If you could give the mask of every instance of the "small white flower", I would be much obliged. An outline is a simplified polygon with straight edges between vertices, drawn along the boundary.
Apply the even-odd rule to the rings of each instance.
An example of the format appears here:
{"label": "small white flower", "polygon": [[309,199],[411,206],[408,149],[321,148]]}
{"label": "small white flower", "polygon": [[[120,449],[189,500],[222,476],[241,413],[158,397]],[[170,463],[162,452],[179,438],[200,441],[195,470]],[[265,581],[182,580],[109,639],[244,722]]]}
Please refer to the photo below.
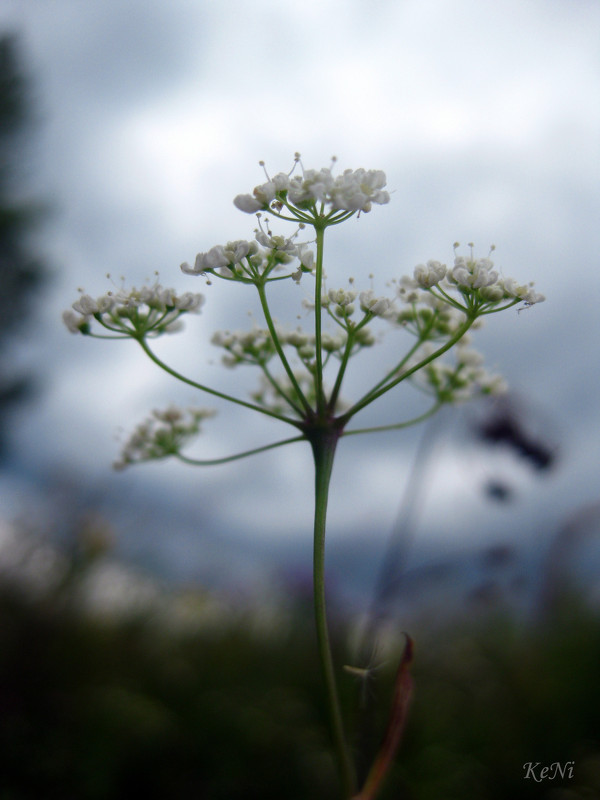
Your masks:
{"label": "small white flower", "polygon": [[480,289],[480,296],[485,300],[496,303],[505,298],[505,293],[504,288],[501,283],[496,283],[489,286],[485,286]]}
{"label": "small white flower", "polygon": [[468,258],[464,256],[456,256],[454,262],[454,267],[449,271],[447,276],[450,282],[456,284],[460,287],[467,289],[479,289],[495,285],[498,281],[498,273],[493,268],[493,262],[488,258],[475,259],[472,254]]}
{"label": "small white flower", "polygon": [[230,262],[223,246],[218,245],[213,247],[206,253],[201,256],[201,263],[204,269],[215,269],[215,268],[228,266]]}
{"label": "small white flower", "polygon": [[309,341],[309,336],[305,333],[299,329],[288,333],[282,341],[292,346],[297,348],[306,346]]}
{"label": "small white flower", "polygon": [[98,307],[98,313],[104,313],[110,311],[116,303],[115,297],[111,292],[98,298],[96,302]]}
{"label": "small white flower", "polygon": [[255,213],[264,208],[264,204],[263,204],[253,196],[249,194],[245,194],[241,195],[237,195],[234,199],[234,205],[240,210],[246,213]]}
{"label": "small white flower", "polygon": [[392,311],[393,307],[392,301],[384,297],[375,297],[372,290],[371,290],[361,292],[359,296],[360,306],[363,311],[368,312],[376,316],[386,316]]}
{"label": "small white flower", "polygon": [[491,270],[488,266],[481,262],[488,262],[490,259],[481,259],[473,266],[473,278],[472,287],[475,288],[489,287],[495,284],[498,279],[498,274],[495,270]]}
{"label": "small white flower", "polygon": [[314,269],[315,259],[314,252],[309,248],[307,244],[303,243],[297,246],[297,256],[299,259],[301,264],[306,270],[311,271]]}
{"label": "small white flower", "polygon": [[279,173],[273,177],[271,181],[275,187],[276,192],[288,190],[290,183],[290,179],[288,174],[284,173]]}
{"label": "small white flower", "polygon": [[472,274],[467,267],[460,265],[454,267],[449,274],[453,282],[459,285],[467,288],[471,287],[473,278]]}
{"label": "small white flower", "polygon": [[85,317],[78,316],[70,309],[63,312],[62,317],[63,321],[67,328],[72,333],[80,333],[83,325],[85,325],[86,321]]}
{"label": "small white flower", "polygon": [[404,275],[398,282],[397,293],[400,298],[405,302],[411,304],[418,302],[424,298],[428,293],[421,290],[417,281],[413,278]]}
{"label": "small white flower", "polygon": [[267,181],[267,182],[254,188],[253,193],[258,202],[262,203],[261,207],[263,208],[269,205],[275,197],[277,190],[275,183],[272,181]]}
{"label": "small white flower", "polygon": [[356,170],[347,169],[336,179],[331,195],[331,200],[333,208],[351,211],[360,211],[367,212],[371,210],[372,203],[385,204],[389,202],[390,198],[389,193],[382,190],[386,183],[386,177],[384,172],[380,170],[365,170],[361,168]]}
{"label": "small white flower", "polygon": [[414,278],[418,285],[423,288],[430,288],[436,285],[445,277],[447,269],[445,264],[441,264],[439,261],[429,260],[426,265],[420,264],[415,267],[414,274]]}
{"label": "small white flower", "polygon": [[342,306],[350,304],[355,300],[356,296],[356,292],[351,290],[337,289],[339,290],[330,289],[328,292],[329,299],[334,303]]}
{"label": "small white flower", "polygon": [[342,334],[332,334],[325,332],[322,334],[321,343],[322,349],[328,352],[335,352],[341,350],[344,346],[347,338]]}
{"label": "small white flower", "polygon": [[523,285],[519,285],[513,278],[507,278],[502,281],[505,292],[508,296],[518,298],[522,300],[528,305],[532,305],[545,300],[544,296],[534,291],[533,284]]}
{"label": "small white flower", "polygon": [[523,299],[527,305],[532,305],[541,302],[545,302],[545,296],[536,292],[531,288],[523,295]]}
{"label": "small white flower", "polygon": [[239,264],[243,259],[256,253],[259,250],[255,241],[237,240],[232,242],[227,243],[224,248],[224,256],[229,259],[228,264]]}
{"label": "small white flower", "polygon": [[482,365],[484,361],[483,355],[478,351],[469,347],[459,345],[457,348],[457,356],[461,364],[473,367]]}
{"label": "small white flower", "polygon": [[155,410],[151,413],[156,419],[163,422],[174,423],[178,422],[183,419],[184,412],[179,408],[173,405],[164,410]]}
{"label": "small white flower", "polygon": [[290,181],[288,193],[288,198],[294,205],[301,205],[307,202],[326,202],[328,198],[329,193],[333,187],[333,179],[330,169],[326,168],[318,171],[313,169],[305,170],[302,176],[294,176]]}
{"label": "small white flower", "polygon": [[180,297],[175,297],[173,305],[177,310],[190,312],[197,311],[204,304],[205,300],[204,296],[200,294],[194,294],[190,292],[186,292]]}
{"label": "small white flower", "polygon": [[99,312],[99,308],[97,302],[90,296],[84,293],[72,306],[73,309],[84,315],[91,315]]}

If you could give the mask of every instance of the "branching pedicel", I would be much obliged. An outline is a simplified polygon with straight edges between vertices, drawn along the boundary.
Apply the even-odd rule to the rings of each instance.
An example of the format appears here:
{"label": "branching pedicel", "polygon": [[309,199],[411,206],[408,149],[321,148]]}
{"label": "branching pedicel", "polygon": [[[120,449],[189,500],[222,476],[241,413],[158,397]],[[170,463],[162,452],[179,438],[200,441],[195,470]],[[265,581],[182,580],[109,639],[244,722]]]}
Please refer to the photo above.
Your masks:
{"label": "branching pedicel", "polygon": [[[314,557],[314,607],[321,668],[326,688],[330,726],[340,777],[342,798],[374,798],[400,737],[410,693],[410,639],[399,671],[394,706],[384,744],[361,791],[356,795],[354,769],[344,730],[329,640],[325,606],[324,549],[329,484],[338,440],[343,436],[404,428],[432,416],[443,404],[466,400],[477,394],[503,391],[502,379],[485,373],[480,355],[469,346],[469,330],[480,325],[483,317],[524,303],[527,307],[545,299],[530,285],[501,277],[489,258],[475,258],[472,244],[468,255],[455,254],[453,267],[432,260],[415,268],[413,276],[398,279],[394,297],[377,297],[371,289],[326,289],[324,285],[323,250],[325,230],[390,201],[384,172],[377,170],[347,170],[335,176],[332,167],[305,171],[297,153],[292,171],[269,177],[251,193],[235,197],[236,208],[259,217],[254,238],[218,245],[196,257],[194,265],[182,264],[183,273],[255,286],[263,313],[264,327],[216,333],[211,342],[222,349],[226,366],[255,365],[261,373],[261,384],[248,401],[205,386],[173,370],[151,350],[149,339],[180,329],[182,315],[199,312],[205,298],[188,292],[180,296],[158,284],[140,289],[112,291],[96,299],[84,293],[63,316],[69,331],[99,338],[134,339],[161,369],[194,388],[289,424],[297,433],[292,437],[231,456],[202,461],[187,457],[181,450],[199,431],[201,421],[213,413],[201,408],[156,412],[136,429],[115,466],[121,468],[134,463],[173,456],[187,463],[203,465],[223,463],[302,440],[311,444],[315,467]],[[339,396],[351,357],[376,343],[371,326],[382,322],[410,335],[409,346],[394,366],[352,403],[342,407]],[[358,412],[406,380],[431,397],[430,405],[418,417],[372,428],[347,428]],[[274,322],[267,294],[268,285],[276,280],[297,284],[305,276],[315,281],[311,306],[315,319],[310,331],[284,329]],[[297,225],[290,237],[272,233],[266,213],[277,219]],[[302,230],[313,229],[312,245],[297,240]],[[324,382],[325,369],[334,381],[329,389]],[[453,360],[440,358],[452,350]]]}

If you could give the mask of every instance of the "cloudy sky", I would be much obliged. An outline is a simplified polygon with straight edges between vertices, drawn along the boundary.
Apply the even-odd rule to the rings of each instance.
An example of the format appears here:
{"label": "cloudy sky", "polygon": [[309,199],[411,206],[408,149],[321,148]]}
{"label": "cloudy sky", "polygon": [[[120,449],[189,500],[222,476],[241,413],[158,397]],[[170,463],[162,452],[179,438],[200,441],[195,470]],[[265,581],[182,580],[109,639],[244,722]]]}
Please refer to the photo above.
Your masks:
{"label": "cloudy sky", "polygon": [[[489,366],[506,376],[531,421],[561,446],[560,464],[543,482],[502,455],[491,465],[462,434],[466,412],[445,415],[429,477],[423,525],[441,543],[509,532],[540,518],[549,526],[579,505],[597,500],[597,469],[600,440],[600,374],[598,368],[600,281],[600,202],[600,6],[594,0],[369,0],[256,0],[170,0],[5,0],[0,10],[0,27],[20,35],[23,57],[32,78],[40,130],[26,166],[32,191],[54,207],[39,243],[56,275],[36,311],[27,339],[13,350],[19,365],[40,372],[41,396],[18,415],[14,435],[21,473],[79,475],[111,491],[125,485],[135,498],[151,494],[172,498],[178,510],[215,531],[236,531],[246,544],[294,538],[310,527],[312,474],[308,449],[298,446],[207,472],[174,465],[151,465],[120,476],[111,472],[119,426],[128,430],[157,405],[208,403],[154,369],[132,342],[100,342],[69,335],[60,323],[60,312],[76,299],[78,286],[95,296],[110,288],[105,273],[138,285],[160,271],[160,281],[181,291],[201,291],[208,297],[203,314],[159,347],[166,360],[208,384],[241,394],[256,385],[253,374],[224,371],[209,340],[215,328],[245,328],[257,307],[250,294],[181,274],[178,265],[217,243],[251,236],[254,220],[234,209],[231,198],[263,181],[259,158],[274,172],[289,170],[296,150],[307,167],[326,167],[335,153],[340,167],[384,169],[393,201],[330,232],[327,272],[339,286],[352,274],[359,287],[386,293],[386,282],[430,258],[451,262],[453,242],[474,242],[481,256],[495,243],[495,261],[505,275],[534,282],[548,302],[521,313],[512,310],[492,319],[477,337]],[[331,536],[384,539],[393,522],[414,455],[415,435],[400,433],[343,442],[332,491]],[[218,456],[288,436],[287,430],[223,406],[196,450],[199,456]],[[518,489],[516,507],[492,508],[481,499],[481,483],[489,470],[509,474]],[[365,412],[362,425],[396,421],[419,408],[416,399],[399,393]],[[384,369],[394,343],[384,336],[379,355],[358,363],[346,386],[350,397]],[[294,286],[281,302],[280,317],[293,320],[305,291]],[[156,534],[141,548],[166,547]]]}

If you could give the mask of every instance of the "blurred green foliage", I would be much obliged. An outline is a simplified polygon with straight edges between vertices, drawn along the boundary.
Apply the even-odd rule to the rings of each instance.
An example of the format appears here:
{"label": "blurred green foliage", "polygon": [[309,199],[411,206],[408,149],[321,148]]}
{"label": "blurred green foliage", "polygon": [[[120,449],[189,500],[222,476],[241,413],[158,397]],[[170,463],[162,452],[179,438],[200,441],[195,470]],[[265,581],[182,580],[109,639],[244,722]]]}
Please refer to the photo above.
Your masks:
{"label": "blurred green foliage", "polygon": [[[44,590],[27,590],[13,580],[2,580],[0,592],[0,800],[130,798],[136,794],[146,798],[331,800],[337,796],[335,771],[328,744],[309,602],[302,598],[281,606],[281,615],[254,607],[210,618],[203,612],[211,597],[188,590],[186,603],[193,613],[183,625],[165,611],[178,595],[174,588],[145,610],[132,614],[100,613],[82,602],[81,588],[97,564],[107,557],[100,547],[71,558],[61,580]],[[575,597],[565,597],[553,619],[538,627],[502,614],[478,615],[476,622],[450,623],[418,638],[414,674],[416,690],[406,735],[381,799],[434,800],[532,798],[571,800],[600,796],[600,620]],[[373,752],[384,728],[396,661],[390,653],[365,690],[370,699],[376,698],[373,739],[363,739]],[[525,781],[523,765],[530,761],[544,763],[575,761],[572,780]],[[345,675],[342,686],[344,710],[357,723],[364,694],[352,675]],[[347,659],[348,626],[339,620],[334,630],[337,664]]]}

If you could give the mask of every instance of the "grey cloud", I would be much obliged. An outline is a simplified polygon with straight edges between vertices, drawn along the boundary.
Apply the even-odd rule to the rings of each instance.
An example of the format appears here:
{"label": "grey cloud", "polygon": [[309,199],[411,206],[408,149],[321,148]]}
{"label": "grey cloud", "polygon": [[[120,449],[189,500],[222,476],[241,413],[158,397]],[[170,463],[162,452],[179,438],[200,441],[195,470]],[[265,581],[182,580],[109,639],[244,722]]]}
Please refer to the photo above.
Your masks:
{"label": "grey cloud", "polygon": [[[450,24],[446,3],[437,4],[438,17],[430,21],[419,2],[378,4],[383,17],[362,20],[362,3],[349,4],[336,29],[337,4],[318,4],[326,24],[318,28],[309,9],[289,11],[276,3],[240,4],[240,15],[231,19],[225,3],[34,3],[22,17],[25,36],[37,69],[48,115],[44,180],[58,198],[60,214],[47,240],[61,266],[62,298],[56,289],[36,333],[47,349],[37,351],[40,364],[54,375],[51,396],[26,412],[18,438],[30,462],[42,455],[50,465],[71,425],[80,446],[89,424],[92,443],[169,396],[187,404],[190,395],[167,380],[139,379],[148,397],[136,397],[136,386],[123,386],[136,373],[130,343],[107,343],[105,348],[69,336],[59,325],[60,311],[74,300],[77,285],[100,294],[106,270],[136,283],[159,268],[163,282],[203,292],[202,280],[180,276],[177,264],[224,240],[250,236],[255,220],[234,212],[230,198],[263,180],[255,160],[265,157],[271,170],[287,169],[292,151],[302,149],[308,167],[325,165],[334,149],[341,166],[385,168],[393,195],[390,205],[332,232],[327,254],[331,281],[343,286],[349,273],[367,288],[373,271],[376,294],[386,293],[385,280],[411,272],[415,264],[429,258],[451,261],[453,241],[474,241],[480,254],[496,243],[495,262],[511,277],[535,281],[548,304],[493,319],[477,337],[489,363],[560,425],[569,419],[570,465],[547,494],[557,497],[579,483],[581,492],[591,492],[595,457],[588,444],[598,431],[597,316],[599,281],[595,261],[599,248],[596,149],[598,126],[588,100],[596,95],[600,76],[591,63],[591,37],[579,4],[562,5],[507,3],[508,12],[465,1]],[[182,165],[182,174],[195,170],[202,207],[196,218],[174,227],[167,212],[180,201],[177,179],[155,196],[144,196],[136,182],[145,169],[135,137],[123,142],[123,130],[138,110],[150,126],[172,113],[174,99],[200,119],[207,96],[217,102],[222,128],[231,138],[231,152],[221,152],[214,142],[202,161]],[[248,373],[219,372],[217,351],[205,344],[212,327],[246,327],[250,300],[215,285],[198,324],[166,347],[177,363],[239,392],[254,381]],[[416,433],[348,444],[349,466],[340,465],[342,485],[364,486],[377,453],[398,461],[398,474],[390,474],[391,500],[372,526],[383,530],[396,500],[395,482],[401,479],[415,445]],[[253,513],[281,495],[282,462],[296,480],[289,494],[298,505],[306,504],[311,480],[296,477],[301,459],[292,454],[278,462],[262,456],[259,471],[247,462],[236,469]],[[251,445],[278,438],[278,431],[224,411],[205,441],[220,456],[240,439]],[[360,424],[378,424],[418,408],[419,400],[389,396],[368,410]],[[386,334],[380,352],[349,376],[349,394],[390,359],[399,339]],[[91,359],[98,379],[74,398],[57,390],[66,361],[70,380]],[[156,484],[183,504],[195,480],[167,470]],[[296,288],[278,313],[293,321],[303,288]],[[222,478],[203,478],[213,489],[214,523],[217,527]],[[104,457],[107,468],[117,446],[110,440],[97,450],[93,470]],[[360,69],[346,77],[343,69],[354,63],[371,70],[360,84]],[[452,128],[450,111],[467,114],[468,125]],[[583,36],[576,60],[569,57],[578,30]],[[336,85],[345,89],[343,103],[335,93]],[[255,533],[261,526],[254,518],[247,524]]]}

